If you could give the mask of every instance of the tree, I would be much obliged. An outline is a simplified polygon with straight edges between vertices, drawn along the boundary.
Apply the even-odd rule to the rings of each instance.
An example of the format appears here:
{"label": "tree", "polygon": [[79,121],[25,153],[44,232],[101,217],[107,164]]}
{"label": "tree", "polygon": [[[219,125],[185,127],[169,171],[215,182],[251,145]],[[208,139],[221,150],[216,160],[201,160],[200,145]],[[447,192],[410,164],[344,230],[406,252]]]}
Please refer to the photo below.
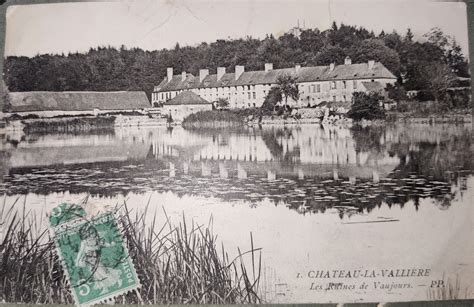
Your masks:
{"label": "tree", "polygon": [[372,93],[368,94],[363,92],[353,92],[353,103],[350,109],[346,115],[356,121],[359,121],[363,119],[371,120],[376,119],[381,119],[385,118],[385,113],[384,109],[380,106],[379,102],[383,99],[380,95],[376,93]]}
{"label": "tree", "polygon": [[288,98],[290,98],[296,101],[299,97],[299,93],[298,86],[296,82],[297,78],[293,77],[290,75],[284,75],[277,78],[277,87],[280,91],[285,100],[285,107],[287,104]]}
{"label": "tree", "polygon": [[216,102],[216,107],[219,109],[227,109],[229,106],[229,101],[225,98],[219,98]]}
{"label": "tree", "polygon": [[405,36],[404,41],[406,42],[410,42],[410,44],[413,40],[414,35],[413,34],[410,28],[408,28],[406,33]]}
{"label": "tree", "polygon": [[266,96],[261,108],[263,112],[267,113],[273,111],[277,103],[282,101],[282,94],[281,90],[277,87],[272,87]]}
{"label": "tree", "polygon": [[443,97],[449,87],[451,87],[456,80],[456,76],[446,64],[438,63],[429,63],[428,65],[424,66],[422,70],[422,74],[424,77],[424,82],[427,90],[434,96],[435,102],[439,102],[440,98]]}
{"label": "tree", "polygon": [[397,102],[409,100],[408,99],[406,91],[400,84],[396,83],[395,85],[389,84],[387,84],[386,89],[388,97],[389,98]]}
{"label": "tree", "polygon": [[347,52],[342,48],[338,46],[329,46],[324,48],[313,57],[309,62],[310,64],[315,65],[328,65],[332,63],[340,64],[344,63],[344,60],[347,55]]}
{"label": "tree", "polygon": [[446,55],[446,59],[447,63],[452,70],[459,76],[465,77],[469,77],[469,65],[467,61],[462,52],[462,49],[455,39],[452,40],[451,48],[447,50]]}
{"label": "tree", "polygon": [[361,42],[359,46],[355,47],[355,49],[352,58],[355,62],[366,62],[370,60],[374,60],[380,62],[390,70],[391,72],[398,73],[400,69],[400,60],[399,56],[396,51],[386,46],[383,40],[377,39],[368,39]]}

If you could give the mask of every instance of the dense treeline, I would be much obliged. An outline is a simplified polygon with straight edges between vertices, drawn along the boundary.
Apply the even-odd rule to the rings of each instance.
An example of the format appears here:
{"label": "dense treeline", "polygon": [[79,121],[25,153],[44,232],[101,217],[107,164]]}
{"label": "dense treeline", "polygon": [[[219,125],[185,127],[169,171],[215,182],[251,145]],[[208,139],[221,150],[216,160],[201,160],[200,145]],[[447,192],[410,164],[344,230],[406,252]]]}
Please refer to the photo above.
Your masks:
{"label": "dense treeline", "polygon": [[10,91],[60,91],[81,90],[101,91],[124,90],[143,90],[150,94],[154,85],[158,84],[165,76],[167,67],[174,67],[176,75],[184,70],[196,75],[201,68],[208,68],[215,73],[217,66],[224,66],[229,71],[233,71],[235,65],[245,65],[246,70],[261,70],[266,62],[272,62],[275,68],[291,67],[296,64],[309,65],[327,65],[332,62],[343,64],[345,56],[350,56],[353,63],[364,62],[372,59],[381,62],[395,74],[406,90],[428,88],[429,84],[426,71],[433,67],[444,67],[459,76],[465,77],[469,76],[468,63],[455,39],[444,34],[441,30],[436,28],[424,35],[423,39],[417,42],[409,28],[403,35],[396,32],[375,34],[363,28],[334,23],[331,29],[323,31],[316,29],[304,30],[299,37],[289,33],[277,38],[270,35],[263,39],[247,38],[231,40],[218,40],[212,43],[202,43],[197,46],[180,47],[177,43],[175,48],[152,51],[146,51],[136,48],[131,49],[106,47],[92,48],[86,53],[71,53],[67,55],[38,55],[32,58],[11,56],[6,59],[5,66],[6,81]]}

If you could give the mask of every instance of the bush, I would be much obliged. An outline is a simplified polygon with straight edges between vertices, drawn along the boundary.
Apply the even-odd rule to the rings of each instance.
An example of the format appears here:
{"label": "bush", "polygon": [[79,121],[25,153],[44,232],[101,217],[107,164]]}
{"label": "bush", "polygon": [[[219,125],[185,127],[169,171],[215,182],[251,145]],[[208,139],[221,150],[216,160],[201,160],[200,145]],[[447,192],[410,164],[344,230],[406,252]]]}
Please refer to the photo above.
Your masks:
{"label": "bush", "polygon": [[191,114],[183,119],[182,125],[186,128],[214,128],[234,126],[240,126],[244,124],[244,116],[236,111],[236,112],[225,110],[214,110],[210,111],[202,111]]}
{"label": "bush", "polygon": [[363,92],[355,92],[353,95],[353,103],[350,110],[348,111],[347,116],[355,121],[359,121],[365,119],[369,120],[380,119],[385,119],[385,113],[384,108],[380,106],[379,102],[383,99],[380,95],[375,93],[371,94],[367,94]]}
{"label": "bush", "polygon": [[398,84],[393,85],[391,84],[387,84],[386,91],[387,89],[388,98],[389,98],[397,102],[404,101],[408,100],[408,97],[406,91],[403,87]]}
{"label": "bush", "polygon": [[418,102],[409,103],[411,102],[404,101],[400,101],[396,103],[396,107],[393,109],[392,110],[397,112],[404,113],[408,112],[412,109],[410,105],[411,104],[417,103]]}

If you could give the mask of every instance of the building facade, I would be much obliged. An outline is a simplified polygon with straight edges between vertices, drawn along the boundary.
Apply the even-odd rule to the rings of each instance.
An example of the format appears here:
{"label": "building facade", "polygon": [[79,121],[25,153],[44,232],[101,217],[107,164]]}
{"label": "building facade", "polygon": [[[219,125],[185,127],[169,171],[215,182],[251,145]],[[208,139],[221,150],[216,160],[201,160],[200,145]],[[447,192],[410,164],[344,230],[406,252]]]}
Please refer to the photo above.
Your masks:
{"label": "building facade", "polygon": [[[214,102],[222,98],[228,100],[230,108],[237,108],[260,107],[271,88],[276,85],[279,77],[289,75],[296,78],[300,97],[297,101],[289,100],[288,104],[294,107],[301,107],[314,106],[323,102],[336,101],[351,101],[353,92],[369,92],[371,88],[384,88],[388,84],[396,83],[396,77],[380,62],[370,61],[363,63],[352,64],[350,58],[346,58],[344,65],[333,64],[326,66],[302,67],[298,65],[292,68],[274,69],[271,63],[265,64],[265,69],[261,71],[250,71],[246,72],[244,66],[235,66],[235,72],[227,73],[225,67],[217,67],[217,74],[209,74],[209,69],[201,69],[198,76],[183,72],[179,75],[173,75],[173,68],[168,68],[167,75],[161,83],[155,87],[152,96],[152,104],[163,104],[185,91],[191,91],[209,102]],[[370,87],[366,83],[374,83]]]}

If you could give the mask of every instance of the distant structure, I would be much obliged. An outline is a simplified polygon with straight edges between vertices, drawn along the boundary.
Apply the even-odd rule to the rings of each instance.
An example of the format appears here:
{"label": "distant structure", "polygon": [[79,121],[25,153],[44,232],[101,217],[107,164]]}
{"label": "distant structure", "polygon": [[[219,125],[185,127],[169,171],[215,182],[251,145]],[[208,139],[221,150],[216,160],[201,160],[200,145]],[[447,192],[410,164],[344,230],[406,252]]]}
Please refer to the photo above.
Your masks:
{"label": "distant structure", "polygon": [[9,105],[5,107],[6,112],[11,113],[17,113],[21,115],[26,115],[33,114],[42,117],[50,117],[62,115],[96,115],[101,113],[122,112],[137,111],[152,107],[151,106],[145,93],[141,91],[99,92],[89,92],[83,91],[79,92],[56,92],[35,91],[31,92],[9,92]]}
{"label": "distant structure", "polygon": [[315,106],[323,102],[351,102],[353,92],[367,92],[383,90],[387,84],[392,84],[396,82],[396,77],[380,62],[370,61],[363,63],[352,64],[351,60],[348,56],[343,65],[331,64],[327,66],[303,67],[297,64],[294,68],[274,69],[272,63],[266,63],[264,70],[245,72],[244,66],[235,66],[235,72],[227,73],[224,67],[217,67],[217,74],[209,74],[209,69],[201,69],[198,77],[184,71],[179,75],[173,75],[173,68],[167,68],[167,76],[159,85],[155,86],[152,95],[152,102],[166,105],[167,102],[183,92],[190,91],[210,102],[214,102],[221,98],[226,99],[229,103],[229,108],[237,108],[260,107],[271,88],[276,85],[280,76],[290,75],[296,77],[300,96],[297,101],[288,100],[288,105],[295,107]]}
{"label": "distant structure", "polygon": [[303,19],[303,25],[304,26],[300,27],[299,19],[297,22],[297,25],[289,30],[287,33],[290,34],[294,35],[296,37],[300,38],[301,34],[305,29],[305,22]]}

